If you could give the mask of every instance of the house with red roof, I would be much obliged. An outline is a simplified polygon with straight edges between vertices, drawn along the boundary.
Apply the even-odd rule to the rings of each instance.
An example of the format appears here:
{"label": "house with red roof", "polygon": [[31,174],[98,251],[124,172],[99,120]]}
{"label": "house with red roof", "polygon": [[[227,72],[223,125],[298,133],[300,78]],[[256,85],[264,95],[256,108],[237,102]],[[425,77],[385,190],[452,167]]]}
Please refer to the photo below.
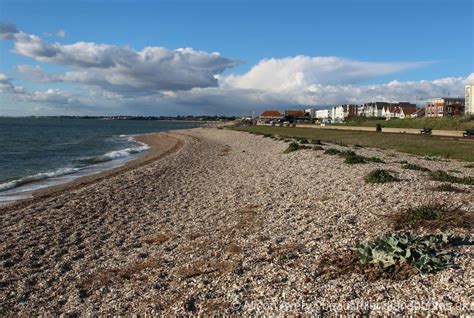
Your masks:
{"label": "house with red roof", "polygon": [[267,122],[281,119],[282,118],[282,114],[278,111],[274,110],[265,110],[265,111],[261,113],[259,117],[260,121],[265,122]]}

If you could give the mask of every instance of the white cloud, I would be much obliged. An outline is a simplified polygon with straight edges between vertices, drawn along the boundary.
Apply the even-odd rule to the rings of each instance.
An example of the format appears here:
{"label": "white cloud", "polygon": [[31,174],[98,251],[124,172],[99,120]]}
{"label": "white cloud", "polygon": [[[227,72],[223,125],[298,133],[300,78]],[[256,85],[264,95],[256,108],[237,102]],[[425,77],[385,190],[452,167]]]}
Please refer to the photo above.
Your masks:
{"label": "white cloud", "polygon": [[[160,47],[146,47],[139,51],[126,47],[86,42],[81,42],[65,45],[47,42],[40,38],[17,30],[14,24],[1,24],[0,29],[0,38],[14,41],[14,51],[40,62],[66,66],[69,70],[58,73],[45,73],[41,66],[18,65],[16,71],[28,80],[53,86],[48,89],[29,92],[12,84],[13,79],[0,72],[0,91],[9,96],[12,104],[19,103],[66,114],[71,111],[105,114],[247,114],[269,108],[301,107],[319,105],[331,105],[341,103],[362,103],[370,101],[419,101],[443,95],[449,92],[451,96],[462,96],[465,82],[474,82],[474,72],[467,77],[449,77],[428,81],[393,81],[377,84],[366,84],[365,81],[426,65],[431,62],[373,62],[352,60],[336,57],[298,56],[279,59],[263,59],[243,75],[222,75],[225,70],[236,65],[237,61],[222,57],[217,53],[209,53],[188,48],[172,50]],[[54,83],[77,84],[89,88],[86,94],[73,93],[53,88]]]}
{"label": "white cloud", "polygon": [[426,65],[429,62],[370,62],[358,61],[336,57],[313,57],[300,55],[295,57],[290,57],[279,59],[265,59],[261,61],[248,72],[243,75],[232,75],[222,78],[222,84],[231,87],[260,89],[270,91],[288,91],[305,87],[315,84],[327,85],[330,84],[353,83],[359,82],[389,74]]}
{"label": "white cloud", "polygon": [[19,54],[30,57],[40,62],[69,66],[75,70],[65,74],[53,75],[49,80],[68,81],[89,85],[97,86],[110,91],[118,91],[139,94],[170,90],[187,90],[197,87],[211,87],[219,85],[216,76],[225,70],[239,64],[236,61],[222,57],[219,53],[210,53],[189,48],[183,48],[172,50],[161,47],[145,47],[140,51],[136,51],[128,47],[120,47],[112,45],[87,42],[79,42],[67,45],[56,43],[48,43],[37,36],[19,31],[14,32],[11,26],[2,30],[2,37],[14,40],[14,51]]}

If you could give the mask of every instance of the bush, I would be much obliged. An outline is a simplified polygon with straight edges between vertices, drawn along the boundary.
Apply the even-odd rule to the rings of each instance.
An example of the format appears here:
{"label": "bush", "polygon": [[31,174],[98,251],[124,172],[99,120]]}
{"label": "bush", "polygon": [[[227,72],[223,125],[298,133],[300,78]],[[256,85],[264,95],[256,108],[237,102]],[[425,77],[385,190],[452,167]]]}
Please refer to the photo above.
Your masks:
{"label": "bush", "polygon": [[369,162],[381,163],[385,163],[384,161],[377,157],[371,156],[373,157],[366,157],[365,160]]}
{"label": "bush", "polygon": [[301,139],[299,140],[300,144],[308,144],[309,143],[307,139]]}
{"label": "bush", "polygon": [[445,210],[442,205],[436,204],[427,204],[429,205],[424,205],[417,207],[408,209],[404,217],[406,223],[414,224],[424,220],[435,220],[441,217]]}
{"label": "bush", "polygon": [[399,179],[391,175],[388,171],[381,169],[376,169],[378,170],[374,170],[368,174],[365,178],[366,183],[383,183],[399,181]]}
{"label": "bush", "polygon": [[377,264],[386,268],[405,262],[415,267],[422,272],[434,272],[442,269],[451,266],[451,256],[447,254],[445,249],[450,243],[447,235],[443,233],[434,235],[427,235],[419,237],[415,237],[408,233],[402,234],[392,233],[376,239],[373,242],[359,246],[357,250],[359,261],[363,264],[368,262]]}
{"label": "bush", "polygon": [[322,142],[319,140],[311,140],[311,144],[320,145],[322,145]]}
{"label": "bush", "polygon": [[323,153],[331,155],[337,155],[341,153],[342,152],[337,149],[333,148],[330,148],[328,149]]}
{"label": "bush", "polygon": [[427,172],[431,170],[429,169],[415,164],[405,163],[402,166],[403,169],[407,169],[412,170],[422,171]]}
{"label": "bush", "polygon": [[448,183],[444,183],[435,188],[435,190],[439,191],[448,192],[453,192],[460,193],[465,192],[464,190],[459,188],[455,187]]}
{"label": "bush", "polygon": [[294,142],[293,142],[291,143],[290,143],[288,147],[284,152],[284,153],[288,153],[296,151],[300,149],[300,147],[298,143]]}
{"label": "bush", "polygon": [[355,154],[350,154],[345,156],[345,158],[344,163],[349,164],[366,163],[366,158],[362,156],[358,155],[354,153]]}
{"label": "bush", "polygon": [[450,175],[445,172],[440,170],[438,170],[430,172],[430,176],[432,180],[445,182],[456,183],[464,184],[469,185],[474,185],[474,178],[467,176],[469,177],[458,177]]}

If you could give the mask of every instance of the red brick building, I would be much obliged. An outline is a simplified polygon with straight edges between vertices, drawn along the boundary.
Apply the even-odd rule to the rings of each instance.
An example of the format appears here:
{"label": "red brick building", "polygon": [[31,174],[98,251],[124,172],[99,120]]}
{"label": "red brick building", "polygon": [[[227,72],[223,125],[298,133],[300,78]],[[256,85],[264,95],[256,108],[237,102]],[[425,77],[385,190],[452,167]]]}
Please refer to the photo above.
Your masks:
{"label": "red brick building", "polygon": [[442,117],[456,115],[464,115],[465,102],[465,98],[437,98],[428,102],[425,107],[425,117]]}

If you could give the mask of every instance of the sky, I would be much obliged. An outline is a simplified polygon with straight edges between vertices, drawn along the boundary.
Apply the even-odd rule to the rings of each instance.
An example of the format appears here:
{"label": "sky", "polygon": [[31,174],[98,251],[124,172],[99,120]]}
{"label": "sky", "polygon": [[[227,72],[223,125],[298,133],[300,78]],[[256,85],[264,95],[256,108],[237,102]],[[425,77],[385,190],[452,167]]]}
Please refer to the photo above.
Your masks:
{"label": "sky", "polygon": [[463,96],[465,84],[474,82],[473,21],[474,9],[472,0],[329,0],[318,1],[214,0],[139,1],[123,0],[82,1],[0,0],[0,116],[59,115],[246,115],[267,109],[316,108],[345,103],[361,103],[373,101],[410,101],[422,104],[425,100],[439,96]]}

